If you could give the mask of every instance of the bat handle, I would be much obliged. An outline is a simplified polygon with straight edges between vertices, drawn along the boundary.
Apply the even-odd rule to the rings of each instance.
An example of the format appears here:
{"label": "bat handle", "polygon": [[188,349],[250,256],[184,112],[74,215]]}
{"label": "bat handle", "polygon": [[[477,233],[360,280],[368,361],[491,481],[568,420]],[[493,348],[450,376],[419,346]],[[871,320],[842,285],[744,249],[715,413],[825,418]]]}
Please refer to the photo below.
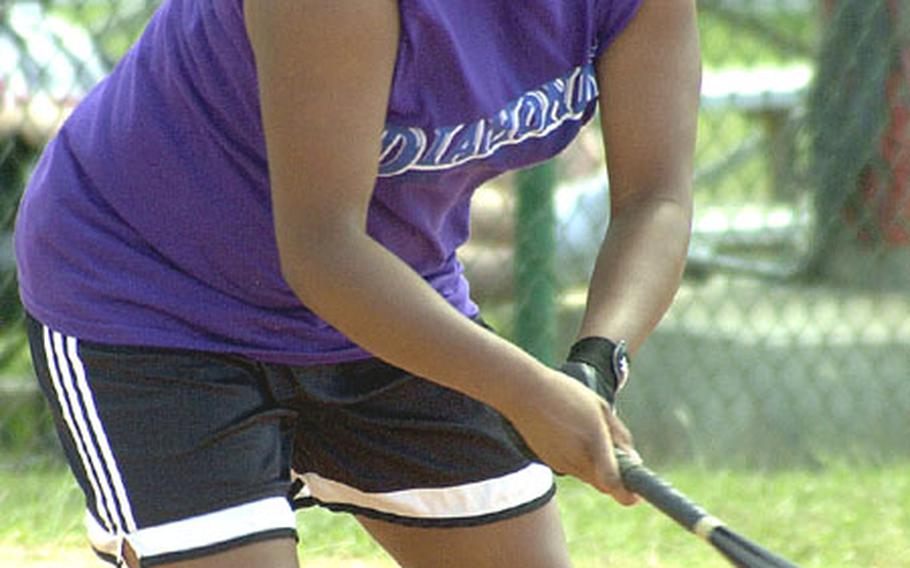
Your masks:
{"label": "bat handle", "polygon": [[714,529],[725,524],[710,514],[642,464],[641,460],[633,457],[621,449],[615,449],[615,454],[618,462],[623,483],[627,489],[639,495],[686,529],[707,540]]}

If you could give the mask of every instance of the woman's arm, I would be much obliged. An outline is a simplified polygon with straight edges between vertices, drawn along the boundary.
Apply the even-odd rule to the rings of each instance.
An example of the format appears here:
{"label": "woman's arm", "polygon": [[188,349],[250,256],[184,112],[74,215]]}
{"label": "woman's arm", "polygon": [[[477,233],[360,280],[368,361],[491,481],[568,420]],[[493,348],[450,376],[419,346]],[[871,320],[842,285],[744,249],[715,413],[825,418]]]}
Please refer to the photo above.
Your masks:
{"label": "woman's arm", "polygon": [[246,7],[248,27],[256,58],[264,126],[267,144],[276,235],[284,278],[304,304],[355,342],[382,359],[440,383],[501,406],[508,406],[512,386],[489,377],[532,377],[541,373],[535,360],[463,317],[401,260],[370,237],[366,232],[368,206],[377,175],[380,145],[397,48],[398,8],[393,0],[300,0],[293,2],[247,2]]}
{"label": "woman's arm", "polygon": [[490,404],[511,420],[542,460],[561,472],[570,473],[627,503],[633,499],[619,484],[604,403],[574,380],[546,367],[516,347],[463,317],[407,265],[371,238],[366,231],[367,208],[377,175],[379,148],[396,55],[399,27],[397,3],[391,0],[297,0],[293,2],[246,2],[246,23],[256,59],[264,129],[267,143],[276,235],[284,278],[305,305],[362,347],[390,363]]}
{"label": "woman's arm", "polygon": [[611,221],[596,264],[579,337],[598,336],[627,341],[631,352],[639,347],[667,310],[679,285],[687,252],[691,227],[693,158],[701,73],[694,0],[645,0],[634,20],[598,61],[602,129],[610,178]]}

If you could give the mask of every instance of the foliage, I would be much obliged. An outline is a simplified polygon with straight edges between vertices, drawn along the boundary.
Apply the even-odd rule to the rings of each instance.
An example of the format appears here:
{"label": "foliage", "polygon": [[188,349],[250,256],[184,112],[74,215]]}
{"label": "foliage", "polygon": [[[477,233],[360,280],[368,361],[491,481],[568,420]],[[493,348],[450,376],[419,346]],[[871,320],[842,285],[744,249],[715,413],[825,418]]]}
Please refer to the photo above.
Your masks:
{"label": "foliage", "polygon": [[772,65],[785,65],[798,61],[807,61],[815,57],[818,29],[817,20],[814,9],[790,9],[780,6],[775,7],[773,2],[762,0],[769,8],[765,10],[758,10],[752,5],[749,9],[730,7],[722,0],[701,0],[699,4],[700,20],[699,25],[703,41],[702,47],[705,65],[712,68]]}

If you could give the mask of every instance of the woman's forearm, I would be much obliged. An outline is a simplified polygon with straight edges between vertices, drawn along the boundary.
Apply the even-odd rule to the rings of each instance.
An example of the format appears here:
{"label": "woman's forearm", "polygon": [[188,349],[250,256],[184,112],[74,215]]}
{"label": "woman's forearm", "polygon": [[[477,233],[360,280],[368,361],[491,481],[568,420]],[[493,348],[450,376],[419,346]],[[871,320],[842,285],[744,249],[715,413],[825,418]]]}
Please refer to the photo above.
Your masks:
{"label": "woman's forearm", "polygon": [[407,265],[356,227],[327,227],[311,228],[316,234],[301,234],[294,238],[296,244],[290,246],[284,239],[287,258],[284,277],[306,305],[356,343],[378,357],[413,373],[488,403],[509,416],[518,393],[526,392],[545,370],[544,366],[520,349],[464,317]]}
{"label": "woman's forearm", "polygon": [[598,336],[627,341],[632,352],[636,350],[655,327],[670,305],[680,282],[688,249],[692,212],[689,203],[666,199],[652,199],[627,205],[624,211],[612,219],[597,261],[589,290],[586,309],[579,337]]}

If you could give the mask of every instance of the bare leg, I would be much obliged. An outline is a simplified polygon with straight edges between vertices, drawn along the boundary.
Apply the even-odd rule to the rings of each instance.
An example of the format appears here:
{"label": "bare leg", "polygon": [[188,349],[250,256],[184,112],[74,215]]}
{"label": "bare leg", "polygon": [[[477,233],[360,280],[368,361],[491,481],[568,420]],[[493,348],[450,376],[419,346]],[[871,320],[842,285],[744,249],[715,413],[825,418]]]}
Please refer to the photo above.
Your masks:
{"label": "bare leg", "polygon": [[455,528],[415,528],[361,517],[357,519],[377,542],[404,568],[500,568],[508,566],[520,566],[524,568],[567,568],[571,566],[564,534],[555,500],[543,507],[522,516],[477,527]]}
{"label": "bare leg", "polygon": [[[169,568],[288,568],[298,568],[296,541],[292,538],[277,538],[253,543],[203,557],[160,565]],[[127,549],[124,556],[130,568],[139,567],[133,552]]]}

